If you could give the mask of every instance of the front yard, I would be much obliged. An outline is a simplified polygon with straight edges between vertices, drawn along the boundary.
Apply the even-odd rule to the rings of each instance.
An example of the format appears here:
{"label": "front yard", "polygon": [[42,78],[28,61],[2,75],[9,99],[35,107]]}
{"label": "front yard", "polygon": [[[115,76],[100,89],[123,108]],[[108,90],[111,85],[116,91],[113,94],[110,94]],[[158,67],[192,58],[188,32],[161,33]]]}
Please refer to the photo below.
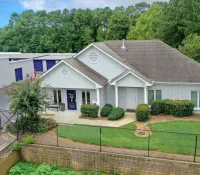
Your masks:
{"label": "front yard", "polygon": [[[150,137],[150,150],[171,153],[175,153],[189,155],[194,155],[196,135],[182,134],[177,134],[180,133],[188,133],[195,134],[200,133],[200,121],[172,121],[170,122],[150,124],[147,126],[151,129],[152,133]],[[125,148],[143,150],[148,150],[148,137],[138,137],[133,133],[136,128],[136,124],[132,123],[119,128],[106,128],[102,127],[102,135],[101,139],[102,145],[109,146]],[[100,127],[93,127],[87,126],[74,125],[70,126],[59,126],[58,131],[58,135],[61,137],[67,138],[75,141],[99,145],[100,141]],[[200,136],[198,136],[197,155],[200,155]],[[178,132],[178,133],[165,133],[167,132]],[[157,132],[159,131],[167,131],[165,132]]]}

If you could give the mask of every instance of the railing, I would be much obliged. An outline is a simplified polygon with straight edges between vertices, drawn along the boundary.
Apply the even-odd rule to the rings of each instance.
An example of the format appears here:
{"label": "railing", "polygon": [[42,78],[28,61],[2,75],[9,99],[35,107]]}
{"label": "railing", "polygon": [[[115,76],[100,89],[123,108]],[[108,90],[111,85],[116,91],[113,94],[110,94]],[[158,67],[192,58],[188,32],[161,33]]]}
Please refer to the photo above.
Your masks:
{"label": "railing", "polygon": [[[200,162],[200,148],[199,144],[200,134],[187,133],[171,132],[152,130],[141,130],[133,128],[119,127],[121,128],[109,127],[92,126],[84,125],[58,124],[54,129],[48,132],[41,134],[36,134],[36,144],[69,148],[73,148],[85,150],[91,150],[101,152],[106,152],[139,156],[152,157],[165,159],[182,160],[187,161]],[[143,132],[146,134],[145,137],[136,135],[139,132]],[[18,133],[21,137],[24,133]]]}

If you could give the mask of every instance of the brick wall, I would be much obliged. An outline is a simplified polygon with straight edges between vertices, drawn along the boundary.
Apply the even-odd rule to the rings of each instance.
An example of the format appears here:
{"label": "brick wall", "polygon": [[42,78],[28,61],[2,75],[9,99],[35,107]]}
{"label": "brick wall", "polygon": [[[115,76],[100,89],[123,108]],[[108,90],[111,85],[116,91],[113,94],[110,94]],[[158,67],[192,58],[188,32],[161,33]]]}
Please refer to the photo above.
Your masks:
{"label": "brick wall", "polygon": [[37,163],[41,163],[45,162],[51,164],[56,164],[62,167],[68,167],[72,168],[76,170],[90,170],[102,172],[112,173],[116,172],[117,173],[123,173],[123,175],[195,175],[200,174],[200,164],[187,162],[174,161],[158,159],[153,158],[137,157],[125,155],[109,153],[84,150],[72,149],[57,147],[46,146],[36,145],[24,145],[21,152],[22,154],[22,158],[27,161],[31,161]]}

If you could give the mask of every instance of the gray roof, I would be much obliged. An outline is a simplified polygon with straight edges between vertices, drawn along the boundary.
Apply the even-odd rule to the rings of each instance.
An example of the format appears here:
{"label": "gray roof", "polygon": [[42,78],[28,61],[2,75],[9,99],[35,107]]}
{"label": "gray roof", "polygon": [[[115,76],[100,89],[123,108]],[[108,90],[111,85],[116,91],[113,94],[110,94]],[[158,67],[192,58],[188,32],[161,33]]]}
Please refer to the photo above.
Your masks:
{"label": "gray roof", "polygon": [[150,83],[151,83],[151,80],[146,77],[137,70],[133,65],[129,64],[129,62],[128,62],[122,57],[109,47],[103,42],[95,42],[97,43],[92,43],[99,48],[113,57],[123,64],[127,66],[130,70],[140,77],[144,79],[146,81]]}
{"label": "gray roof", "polygon": [[158,40],[126,40],[125,42],[126,50],[121,49],[122,41],[117,40],[115,41],[105,41],[104,44],[111,49],[109,50],[107,49],[108,54],[112,55],[115,57],[112,52],[114,52],[126,62],[126,65],[130,64],[134,68],[150,80],[157,82],[172,82],[195,83],[200,83],[200,64],[194,61],[181,53],[175,49],[174,49],[162,42]]}
{"label": "gray roof", "polygon": [[72,58],[70,59],[65,60],[66,63],[68,63],[76,69],[81,72],[88,77],[98,84],[102,86],[104,86],[108,81],[108,79],[103,76],[81,62],[77,59]]}

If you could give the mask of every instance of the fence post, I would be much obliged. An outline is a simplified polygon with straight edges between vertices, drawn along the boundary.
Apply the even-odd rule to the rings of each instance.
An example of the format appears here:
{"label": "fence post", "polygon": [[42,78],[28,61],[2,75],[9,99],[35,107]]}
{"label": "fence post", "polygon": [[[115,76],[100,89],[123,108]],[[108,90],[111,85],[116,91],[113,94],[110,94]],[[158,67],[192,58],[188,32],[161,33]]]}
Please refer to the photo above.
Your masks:
{"label": "fence post", "polygon": [[150,155],[150,131],[147,133],[149,133],[148,136],[148,158]]}
{"label": "fence post", "polygon": [[24,118],[22,114],[22,133],[24,136]]}
{"label": "fence post", "polygon": [[196,156],[197,146],[197,142],[198,136],[196,134],[195,146],[194,159],[194,163],[196,160]]}
{"label": "fence post", "polygon": [[17,141],[19,141],[19,132],[18,119],[18,112],[17,115],[17,122],[16,120],[17,128]]}
{"label": "fence post", "polygon": [[100,126],[100,153],[101,151],[101,143],[102,141],[101,140],[102,130]]}
{"label": "fence post", "polygon": [[56,129],[57,141],[57,146],[59,147],[58,134],[58,125],[57,123]]}

